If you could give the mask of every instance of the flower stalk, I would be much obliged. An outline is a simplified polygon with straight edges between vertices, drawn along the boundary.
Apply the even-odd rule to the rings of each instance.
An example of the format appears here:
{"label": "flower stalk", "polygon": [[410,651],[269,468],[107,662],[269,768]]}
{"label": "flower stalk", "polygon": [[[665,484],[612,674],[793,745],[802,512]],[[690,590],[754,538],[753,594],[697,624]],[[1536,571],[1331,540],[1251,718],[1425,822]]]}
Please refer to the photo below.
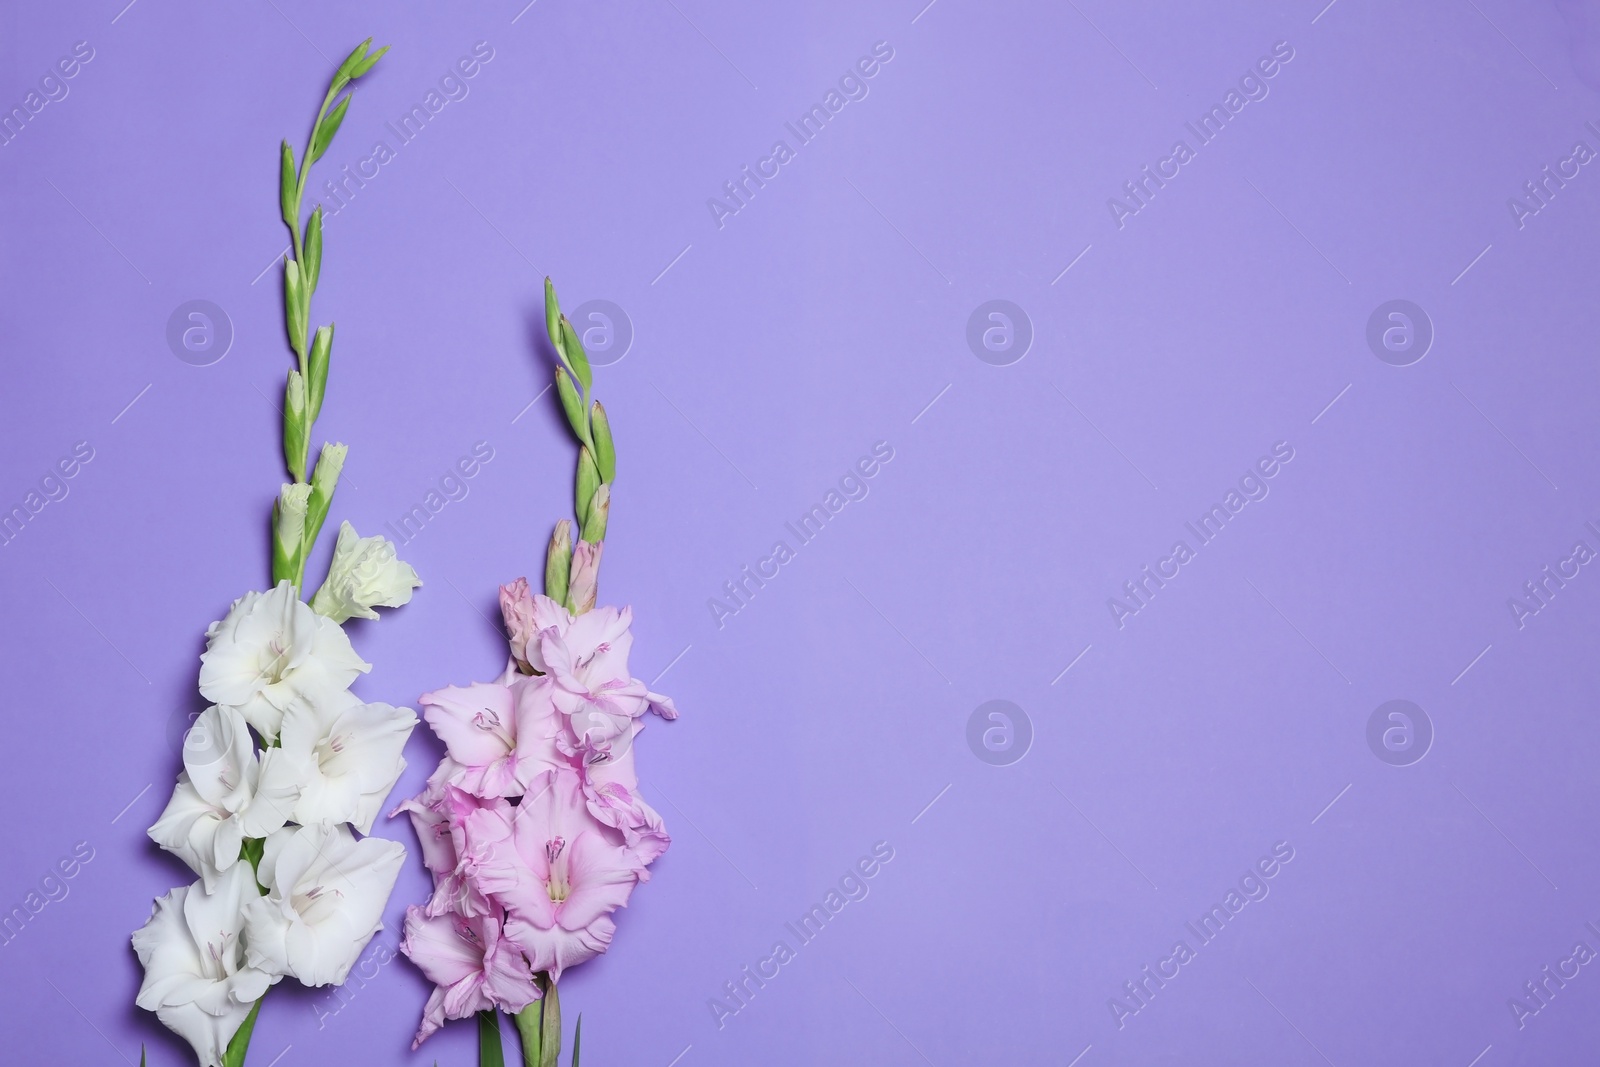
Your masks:
{"label": "flower stalk", "polygon": [[207,629],[198,690],[208,705],[184,735],[183,773],[149,836],[188,865],[199,879],[158,898],[150,919],[131,939],[145,974],[136,1002],[191,1044],[201,1067],[243,1067],[264,994],[282,978],[291,977],[310,987],[341,985],[376,930],[406,852],[398,843],[368,836],[385,798],[405,766],[401,752],[418,720],[412,709],[362,701],[349,686],[372,666],[357,656],[341,623],[407,603],[420,580],[384,537],[361,538],[347,521],[341,525],[326,579],[314,597],[304,596],[306,564],[327,517],[347,453],[344,444],[323,443],[312,466],[312,434],[325,397],[334,327],[311,327],[310,306],[320,276],[323,242],[321,207],[315,207],[301,230],[303,194],[312,165],[325,154],[349,107],[348,85],[371,70],[387,49],[372,51],[370,38],[344,58],[331,82],[299,165],[286,141],[281,148],[280,207],[292,241],[284,263],[284,323],[295,361],[285,380],[282,449],[288,475],[274,501],[270,528],[271,590],[247,593]]}
{"label": "flower stalk", "polygon": [[[280,210],[291,237],[291,250],[284,262],[284,308],[286,332],[298,366],[289,372],[285,390],[283,436],[286,467],[295,485],[315,484],[317,504],[309,508],[298,536],[287,550],[279,553],[277,545],[287,532],[277,523],[272,581],[289,580],[298,591],[303,587],[306,560],[322,528],[344,458],[344,445],[324,445],[318,465],[311,467],[311,436],[325,393],[335,325],[311,326],[311,304],[320,275],[323,245],[323,212],[319,203],[301,228],[304,194],[313,164],[325,154],[348,111],[351,95],[345,91],[354,81],[369,72],[388,49],[387,45],[372,52],[370,37],[344,58],[333,76],[297,166],[293,149],[285,139],[280,150]],[[331,448],[338,449],[338,460],[325,476],[321,470]]]}
{"label": "flower stalk", "polygon": [[579,335],[560,308],[551,278],[545,277],[545,316],[547,333],[559,361],[554,378],[562,409],[580,447],[575,471],[574,500],[579,543],[570,545],[570,520],[561,520],[547,550],[546,594],[578,615],[590,609],[596,603],[599,561],[608,522],[611,490],[616,474],[615,446],[608,417],[601,403],[591,399],[592,371]]}
{"label": "flower stalk", "polygon": [[[480,1067],[504,1065],[499,1012],[513,1016],[520,1037],[523,1067],[558,1067],[562,1043],[559,982],[564,971],[606,952],[617,926],[613,915],[648,877],[647,867],[671,844],[661,817],[641,796],[632,747],[648,711],[675,720],[677,708],[628,671],[632,609],[597,605],[597,586],[616,468],[615,444],[606,410],[591,397],[591,370],[583,345],[545,279],[546,326],[559,363],[554,372],[558,396],[578,447],[573,500],[576,517],[557,521],[546,548],[543,595],[536,595],[524,577],[501,587],[499,599],[513,667],[490,683],[446,687],[421,696],[425,719],[446,747],[446,756],[421,793],[397,807],[412,818],[435,887],[426,904],[409,907],[401,950],[434,984],[413,1044],[414,1049],[451,1019],[478,1018]],[[571,1066],[581,1064],[581,1015],[573,1033]]]}

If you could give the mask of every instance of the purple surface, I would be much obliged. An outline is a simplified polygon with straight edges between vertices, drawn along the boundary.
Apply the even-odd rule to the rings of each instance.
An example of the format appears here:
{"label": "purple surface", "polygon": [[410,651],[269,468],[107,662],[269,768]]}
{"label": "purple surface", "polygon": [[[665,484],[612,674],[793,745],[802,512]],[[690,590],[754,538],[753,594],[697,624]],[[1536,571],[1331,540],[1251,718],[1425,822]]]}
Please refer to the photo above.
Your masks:
{"label": "purple surface", "polygon": [[[1531,1064],[1580,1062],[1600,1040],[1600,977],[1571,959],[1576,942],[1600,950],[1600,863],[1595,852],[1599,581],[1585,564],[1520,625],[1507,600],[1600,536],[1595,339],[1600,176],[1584,164],[1520,223],[1507,201],[1600,134],[1600,16],[1591,2],[1078,4],[809,4],[505,2],[398,12],[286,1],[110,3],[7,6],[0,104],[9,109],[82,40],[94,56],[0,152],[5,205],[1,504],[10,509],[80,440],[94,457],[0,552],[7,694],[0,800],[10,815],[0,905],[17,906],[80,841],[94,856],[0,951],[0,1043],[17,1063],[186,1062],[187,1051],[132,1003],[139,975],[127,938],[185,871],[144,839],[178,768],[170,723],[191,711],[203,627],[266,575],[265,515],[280,476],[274,404],[288,361],[274,276],[276,141],[301,139],[334,60],[369,33],[395,49],[363,87],[314,184],[394,148],[330,223],[318,315],[340,324],[322,435],[352,445],[335,515],[372,534],[408,510],[479,440],[495,458],[402,552],[427,582],[412,604],[353,635],[375,670],[359,691],[394,703],[496,671],[495,584],[535,570],[551,522],[568,510],[571,453],[533,344],[541,274],[553,274],[568,306],[602,298],[625,308],[636,336],[626,358],[596,373],[622,452],[601,596],[637,609],[636,673],[677,698],[684,718],[644,735],[641,772],[676,841],[622,917],[613,951],[562,984],[592,1064]],[[475,1033],[464,1023],[407,1052],[426,986],[399,960],[343,995],[275,990],[256,1031],[251,1063],[472,1063]],[[1035,334],[1025,359],[994,367],[968,349],[968,317],[991,298],[1019,304]],[[1368,316],[1393,298],[1422,306],[1436,335],[1421,361],[1394,367],[1368,347]],[[194,298],[219,304],[235,332],[224,359],[195,367],[168,349],[168,316]],[[968,718],[995,698],[1021,706],[1034,736],[1021,762],[991,766],[968,747]],[[1422,707],[1434,734],[1421,760],[1395,767],[1368,745],[1368,718],[1396,698]],[[809,945],[786,930],[879,841],[895,856]],[[785,532],[881,440],[894,456],[809,545]],[[878,42],[894,53],[809,144],[786,130]],[[1294,454],[1208,545],[1187,529],[1281,441]],[[494,54],[409,144],[388,129],[481,40]],[[1210,144],[1187,130],[1280,41],[1294,52]],[[1208,944],[1188,930],[1278,843],[1293,854]],[[1120,228],[1107,202],[1181,137],[1195,152]],[[795,555],[720,627],[707,603],[782,538]],[[722,226],[706,202],[782,138],[795,152]],[[782,938],[797,954],[719,1026],[708,1003]],[[1120,628],[1107,602],[1184,539],[1194,554]],[[413,854],[374,945],[393,947],[401,910],[426,892]],[[418,735],[398,795],[418,786],[437,752]]]}

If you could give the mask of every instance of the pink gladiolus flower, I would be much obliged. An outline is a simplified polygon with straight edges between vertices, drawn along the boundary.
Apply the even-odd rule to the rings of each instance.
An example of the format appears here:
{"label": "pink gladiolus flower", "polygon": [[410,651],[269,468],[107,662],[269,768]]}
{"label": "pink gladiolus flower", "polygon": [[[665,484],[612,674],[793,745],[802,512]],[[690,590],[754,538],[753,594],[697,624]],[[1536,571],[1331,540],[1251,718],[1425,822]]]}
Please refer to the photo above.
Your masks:
{"label": "pink gladiolus flower", "polygon": [[631,609],[599,608],[575,617],[548,597],[535,597],[535,619],[539,626],[537,649],[528,647],[529,663],[556,683],[552,695],[556,708],[569,717],[576,744],[566,754],[607,753],[612,742],[629,737],[629,720],[636,719],[652,707],[665,718],[676,718],[678,712],[669,698],[650,692],[644,683],[629,675],[628,656],[631,649]]}
{"label": "pink gladiolus flower", "polygon": [[[670,840],[660,815],[644,801],[638,792],[633,743],[646,724],[641,720],[633,720],[631,736],[625,741],[613,745],[605,757],[584,761],[581,766],[584,794],[588,811],[597,820],[620,831],[627,846],[634,851],[644,865],[650,864],[669,848]],[[648,872],[640,870],[639,881],[648,881]]]}
{"label": "pink gladiolus flower", "polygon": [[[574,614],[549,597],[532,594],[523,578],[499,590],[512,656],[497,682],[441,689],[421,697],[425,718],[449,750],[422,793],[395,808],[410,814],[436,889],[426,905],[408,910],[404,949],[436,984],[416,1038],[418,1044],[446,1021],[494,1006],[514,1012],[538,997],[534,973],[558,980],[565,969],[606,951],[615,932],[614,915],[670,843],[661,818],[639,794],[632,747],[648,709],[675,719],[676,707],[629,674],[632,611],[607,607]],[[579,568],[586,545],[579,542],[572,566]]]}
{"label": "pink gladiolus flower", "polygon": [[420,846],[424,866],[434,877],[436,886],[441,877],[455,870],[458,860],[448,818],[443,806],[443,784],[436,787],[431,780],[428,789],[396,806],[389,814],[391,818],[404,812],[409,815]]}
{"label": "pink gladiolus flower", "polygon": [[414,905],[407,909],[404,938],[399,947],[436,986],[428,1000],[412,1048],[416,1048],[448,1019],[470,1018],[478,1010],[501,1009],[515,1013],[541,997],[528,963],[518,948],[505,939],[499,913],[469,919],[453,914],[431,917]]}
{"label": "pink gladiolus flower", "polygon": [[560,728],[551,703],[534,698],[522,699],[523,694],[502,683],[475,683],[466,687],[449,687],[423,695],[424,716],[437,735],[446,743],[450,759],[457,765],[450,782],[481,797],[507,797],[521,795],[539,775],[561,763],[554,739]]}
{"label": "pink gladiolus flower", "polygon": [[524,797],[511,820],[510,836],[489,847],[476,869],[478,888],[507,909],[504,936],[524,951],[534,971],[548,971],[556,981],[563,970],[605,951],[616,929],[609,914],[626,904],[644,864],[625,844],[620,833],[590,815],[577,773],[566,770],[553,775],[544,791]]}
{"label": "pink gladiolus flower", "polygon": [[432,876],[435,889],[426,906],[429,917],[450,912],[472,917],[489,912],[490,905],[469,881],[470,865],[463,862],[459,849],[462,839],[459,829],[464,810],[481,802],[450,784],[443,772],[456,768],[447,756],[423,792],[398,804],[388,815],[392,818],[404,812],[409,815],[420,845],[423,863]]}

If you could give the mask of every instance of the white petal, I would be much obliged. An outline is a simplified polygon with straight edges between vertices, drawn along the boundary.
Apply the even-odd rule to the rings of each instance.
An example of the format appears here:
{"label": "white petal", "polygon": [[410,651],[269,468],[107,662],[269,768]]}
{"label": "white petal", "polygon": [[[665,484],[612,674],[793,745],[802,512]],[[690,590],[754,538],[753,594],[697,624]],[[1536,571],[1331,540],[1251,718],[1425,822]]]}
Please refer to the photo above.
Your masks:
{"label": "white petal", "polygon": [[252,966],[281,970],[310,987],[342,982],[377,928],[405,852],[398,843],[372,837],[357,841],[346,827],[307,826],[282,830],[268,838],[258,873],[270,890],[267,899],[246,906],[247,954]]}
{"label": "white petal", "polygon": [[219,1067],[228,1044],[248,1016],[251,1005],[247,1003],[233,1003],[223,1016],[210,1014],[192,1002],[180,1006],[160,1008],[156,1014],[163,1024],[190,1043],[195,1052],[201,1067]]}
{"label": "white petal", "polygon": [[209,884],[213,884],[221,868],[215,862],[214,839],[218,828],[226,814],[206,802],[195,789],[186,772],[180,775],[172,796],[162,814],[148,831],[150,838],[164,849],[178,856]]}
{"label": "white petal", "polygon": [[235,810],[247,800],[255,785],[257,770],[254,743],[244,718],[236,708],[213,705],[200,714],[185,735],[183,755],[185,768],[196,790],[210,803],[230,811]]}

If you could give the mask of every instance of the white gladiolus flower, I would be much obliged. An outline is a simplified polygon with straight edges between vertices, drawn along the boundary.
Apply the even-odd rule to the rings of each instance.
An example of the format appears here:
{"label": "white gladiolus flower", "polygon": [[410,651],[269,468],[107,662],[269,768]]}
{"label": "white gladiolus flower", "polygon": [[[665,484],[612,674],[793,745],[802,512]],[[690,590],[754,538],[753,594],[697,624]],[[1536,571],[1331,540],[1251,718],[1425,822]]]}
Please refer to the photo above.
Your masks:
{"label": "white gladiolus flower", "polygon": [[268,895],[249,902],[244,910],[248,964],[271,973],[288,974],[309,987],[343,983],[370,938],[381,926],[381,914],[405,856],[401,844],[378,838],[355,839],[347,827],[308,826],[283,828],[267,838],[257,873]]}
{"label": "white gladiolus flower", "polygon": [[208,891],[215,887],[221,874],[236,865],[244,838],[262,838],[282,827],[292,814],[298,792],[294,771],[279,749],[268,749],[258,762],[252,737],[241,713],[233,707],[211,706],[198,717],[184,738],[184,771],[165,810],[148,833],[157,844],[182,858],[202,879]]}
{"label": "white gladiolus flower", "polygon": [[372,668],[355,654],[344,631],[332,619],[319,615],[297,598],[294,586],[286,580],[267,593],[248,593],[233,604],[227,616],[207,629],[208,648],[201,658],[200,692],[214,703],[238,708],[245,720],[269,741],[277,736],[284,708],[297,696],[310,696],[347,689],[357,675]]}
{"label": "white gladiolus flower", "polygon": [[303,825],[349,822],[363,834],[368,833],[384,801],[406,765],[401,752],[418,720],[411,708],[396,708],[384,703],[366,704],[347,692],[333,697],[295,701],[285,710],[280,733],[281,748],[275,750],[298,785],[299,795],[291,818]]}
{"label": "white gladiolus flower", "polygon": [[327,579],[312,599],[311,608],[339,624],[352,617],[376,619],[375,606],[396,607],[409,602],[413,590],[422,584],[413,568],[399,559],[394,544],[380,535],[360,539],[349,521],[341,523]]}
{"label": "white gladiolus flower", "polygon": [[278,977],[248,965],[242,938],[244,908],[250,900],[258,900],[260,891],[248,864],[238,864],[222,875],[209,893],[200,883],[175,889],[157,900],[150,920],[131,939],[145,973],[136,1001],[140,1008],[155,1011],[160,1021],[191,1044],[202,1067],[218,1067],[226,1049],[252,1007]]}

